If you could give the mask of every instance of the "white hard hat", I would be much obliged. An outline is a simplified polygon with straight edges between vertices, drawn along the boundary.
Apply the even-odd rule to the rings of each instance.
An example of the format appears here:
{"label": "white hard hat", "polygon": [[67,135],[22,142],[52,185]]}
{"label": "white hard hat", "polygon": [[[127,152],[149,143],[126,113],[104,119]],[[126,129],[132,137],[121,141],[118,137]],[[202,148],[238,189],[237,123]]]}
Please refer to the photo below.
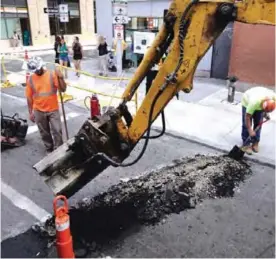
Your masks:
{"label": "white hard hat", "polygon": [[43,62],[42,58],[38,57],[33,57],[28,61],[27,66],[29,71],[35,73],[37,71],[38,71],[45,66],[44,62]]}

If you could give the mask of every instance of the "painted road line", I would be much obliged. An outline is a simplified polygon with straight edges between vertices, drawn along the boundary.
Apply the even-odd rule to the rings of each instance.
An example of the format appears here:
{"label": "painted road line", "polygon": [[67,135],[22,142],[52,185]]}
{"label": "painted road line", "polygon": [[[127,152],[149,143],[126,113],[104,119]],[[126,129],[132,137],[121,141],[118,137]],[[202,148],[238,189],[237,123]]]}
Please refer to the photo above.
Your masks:
{"label": "painted road line", "polygon": [[15,100],[23,102],[27,104],[26,99],[21,97],[14,96],[6,93],[1,92],[1,96],[5,96]]}
{"label": "painted road line", "polygon": [[5,183],[4,183],[1,178],[1,193],[8,199],[17,207],[22,210],[26,211],[40,222],[42,222],[46,219],[51,216],[51,214],[47,212],[47,211],[40,207],[31,200],[25,196],[19,193],[14,189],[10,186]]}
{"label": "painted road line", "polygon": [[[38,131],[38,129],[37,125],[32,125],[34,126],[29,126],[28,128],[27,135],[34,133]],[[66,119],[67,121],[73,118],[80,116],[81,114],[73,112],[70,112],[72,113],[68,113],[66,116]],[[61,121],[64,122],[63,116],[61,116]]]}

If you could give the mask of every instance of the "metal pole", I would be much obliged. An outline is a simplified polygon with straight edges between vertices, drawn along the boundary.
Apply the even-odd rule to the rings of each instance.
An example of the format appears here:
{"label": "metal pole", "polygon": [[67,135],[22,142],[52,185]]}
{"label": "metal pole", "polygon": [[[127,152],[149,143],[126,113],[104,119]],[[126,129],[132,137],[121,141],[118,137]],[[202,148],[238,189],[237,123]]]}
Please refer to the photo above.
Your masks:
{"label": "metal pole", "polygon": [[122,56],[123,50],[122,45],[122,41],[121,39],[117,39],[116,54],[117,71],[117,76],[120,76],[122,73]]}
{"label": "metal pole", "polygon": [[226,79],[228,79],[227,83],[228,91],[228,96],[227,98],[228,102],[232,103],[234,102],[236,83],[238,79],[236,76],[230,76]]}
{"label": "metal pole", "polygon": [[64,106],[63,97],[59,89],[59,94],[61,102],[62,110],[64,121],[65,130],[66,136],[66,140],[70,139],[69,138],[69,136],[68,131],[66,118]]}

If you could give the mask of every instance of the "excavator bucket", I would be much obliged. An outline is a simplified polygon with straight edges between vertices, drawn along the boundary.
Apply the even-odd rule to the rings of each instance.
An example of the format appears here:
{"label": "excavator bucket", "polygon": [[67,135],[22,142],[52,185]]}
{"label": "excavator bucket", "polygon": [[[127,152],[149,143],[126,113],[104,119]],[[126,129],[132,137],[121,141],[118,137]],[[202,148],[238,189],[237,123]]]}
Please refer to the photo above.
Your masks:
{"label": "excavator bucket", "polygon": [[71,150],[71,146],[75,144],[75,138],[71,138],[65,143],[36,164],[33,167],[39,174],[42,178],[47,186],[51,189],[54,195],[64,195],[69,198],[94,178],[108,166],[107,162],[100,161],[96,159],[92,159],[88,161],[83,161],[81,158],[83,154],[81,153],[77,153]]}
{"label": "excavator bucket", "polygon": [[[106,113],[92,120],[86,120],[76,135],[33,166],[33,167],[39,174],[55,195],[65,195],[68,199],[111,164],[99,154],[104,154],[120,163],[122,161],[130,154],[130,149],[122,149],[122,143],[116,130],[116,126],[114,116],[118,117],[116,109],[109,109]],[[109,133],[102,132],[104,128],[106,131],[108,128]]]}

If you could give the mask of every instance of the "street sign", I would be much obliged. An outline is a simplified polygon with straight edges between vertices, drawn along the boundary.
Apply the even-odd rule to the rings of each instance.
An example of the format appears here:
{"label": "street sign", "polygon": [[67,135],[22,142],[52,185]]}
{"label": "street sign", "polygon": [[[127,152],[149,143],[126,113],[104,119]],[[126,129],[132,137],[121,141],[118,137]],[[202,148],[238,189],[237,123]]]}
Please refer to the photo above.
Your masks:
{"label": "street sign", "polygon": [[59,7],[59,13],[67,13],[68,15],[68,4],[60,4]]}
{"label": "street sign", "polygon": [[60,13],[59,18],[60,16],[60,22],[69,22],[69,15],[67,14]]}
{"label": "street sign", "polygon": [[59,9],[55,8],[44,8],[44,13],[53,14],[58,14],[59,13]]}
{"label": "street sign", "polygon": [[113,24],[127,24],[129,20],[129,19],[127,15],[127,1],[114,1],[112,2],[113,14]]}
{"label": "street sign", "polygon": [[123,25],[114,25],[114,33],[115,39],[123,40],[124,38],[124,29]]}
{"label": "street sign", "polygon": [[124,16],[116,15],[118,16],[113,16],[113,24],[127,24],[129,20],[128,16]]}
{"label": "street sign", "polygon": [[113,24],[121,24],[121,17],[119,16],[113,16]]}
{"label": "street sign", "polygon": [[122,15],[126,16],[127,14],[127,3],[114,3],[113,6],[113,15]]}
{"label": "street sign", "polygon": [[124,24],[128,24],[129,20],[128,16],[121,16],[121,23]]}
{"label": "street sign", "polygon": [[59,10],[60,22],[69,22],[69,15],[68,8],[68,4],[60,4],[59,6]]}

